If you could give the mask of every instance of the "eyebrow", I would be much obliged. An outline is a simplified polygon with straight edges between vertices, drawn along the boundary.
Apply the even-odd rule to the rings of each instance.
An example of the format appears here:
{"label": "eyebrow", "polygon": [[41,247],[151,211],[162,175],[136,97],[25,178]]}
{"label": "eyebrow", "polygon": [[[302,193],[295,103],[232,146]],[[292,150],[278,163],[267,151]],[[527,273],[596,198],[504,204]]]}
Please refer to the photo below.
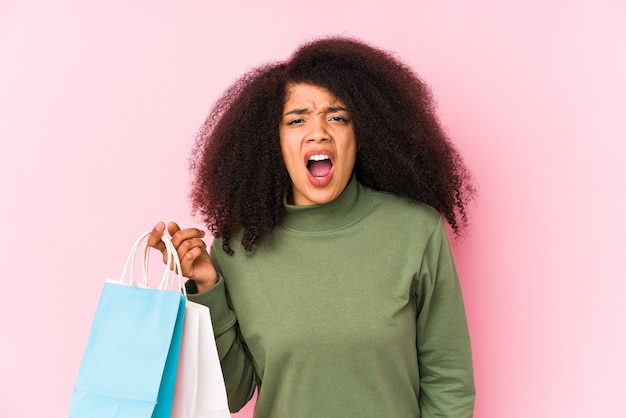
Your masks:
{"label": "eyebrow", "polygon": [[[309,109],[303,108],[297,108],[289,111],[284,114],[283,116],[292,115],[300,115],[312,113]],[[339,106],[328,106],[324,111],[324,113],[333,113],[341,111],[349,112],[348,111],[345,107]]]}

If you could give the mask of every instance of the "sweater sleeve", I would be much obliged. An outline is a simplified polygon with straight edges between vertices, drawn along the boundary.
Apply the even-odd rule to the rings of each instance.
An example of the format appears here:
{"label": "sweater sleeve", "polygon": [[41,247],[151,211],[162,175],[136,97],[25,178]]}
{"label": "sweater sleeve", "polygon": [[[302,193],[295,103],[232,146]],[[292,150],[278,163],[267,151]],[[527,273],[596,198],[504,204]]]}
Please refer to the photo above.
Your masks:
{"label": "sweater sleeve", "polygon": [[200,293],[193,293],[196,284],[189,280],[187,288],[191,291],[188,295],[189,300],[206,306],[210,309],[216,343],[217,348],[224,377],[230,412],[238,412],[252,397],[258,381],[257,375],[245,344],[240,334],[236,314],[230,305],[225,281],[215,257],[213,248],[210,254],[219,277],[218,281],[213,287]]}
{"label": "sweater sleeve", "polygon": [[444,224],[441,220],[432,233],[426,246],[418,280],[417,293],[418,308],[417,325],[417,346],[420,375],[420,392],[419,401],[422,418],[469,418],[473,416],[475,393],[470,342],[464,306],[458,277]]}

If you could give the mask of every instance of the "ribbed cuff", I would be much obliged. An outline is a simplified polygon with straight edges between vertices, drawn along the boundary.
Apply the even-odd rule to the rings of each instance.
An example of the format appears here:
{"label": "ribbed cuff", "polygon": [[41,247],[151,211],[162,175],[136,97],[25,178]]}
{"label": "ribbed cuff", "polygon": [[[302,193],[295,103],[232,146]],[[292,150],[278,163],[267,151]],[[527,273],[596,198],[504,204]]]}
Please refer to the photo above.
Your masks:
{"label": "ribbed cuff", "polygon": [[185,284],[187,291],[187,296],[190,301],[204,305],[208,307],[210,311],[214,330],[215,337],[218,337],[235,324],[236,320],[236,316],[228,304],[224,281],[222,276],[218,274],[218,282],[210,288],[202,292],[198,293],[196,283],[189,279]]}

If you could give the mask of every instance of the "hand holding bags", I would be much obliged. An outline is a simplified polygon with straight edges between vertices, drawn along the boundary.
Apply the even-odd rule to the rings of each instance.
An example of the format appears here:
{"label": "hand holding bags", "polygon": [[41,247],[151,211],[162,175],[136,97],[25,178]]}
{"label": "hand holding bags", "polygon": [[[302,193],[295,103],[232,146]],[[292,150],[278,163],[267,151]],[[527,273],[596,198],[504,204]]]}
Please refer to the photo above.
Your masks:
{"label": "hand holding bags", "polygon": [[[150,233],[145,233],[138,239],[131,251],[119,281],[107,280],[98,305],[72,397],[68,415],[72,418],[94,417],[101,418],[115,418],[170,417],[172,406],[186,300],[178,256],[168,237],[162,236],[168,252],[168,267],[176,266],[179,280],[173,280],[175,275],[170,268],[166,268],[159,289],[147,288],[147,256],[149,249],[146,245],[144,256],[143,283],[133,283],[132,268],[137,248]],[[130,264],[130,284],[123,282]],[[174,282],[178,290],[167,290]]]}

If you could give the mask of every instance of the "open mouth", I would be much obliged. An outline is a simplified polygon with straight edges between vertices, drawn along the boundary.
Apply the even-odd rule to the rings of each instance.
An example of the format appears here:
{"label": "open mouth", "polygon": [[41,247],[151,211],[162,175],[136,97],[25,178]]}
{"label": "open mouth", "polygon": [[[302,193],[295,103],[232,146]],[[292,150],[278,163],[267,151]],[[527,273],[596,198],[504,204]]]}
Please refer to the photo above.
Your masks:
{"label": "open mouth", "polygon": [[331,181],[333,173],[333,161],[332,156],[325,152],[321,152],[312,152],[307,155],[306,165],[308,172],[309,181],[316,187],[322,187],[327,185]]}
{"label": "open mouth", "polygon": [[333,166],[331,159],[327,155],[321,154],[316,154],[309,157],[307,164],[307,169],[314,177],[318,178],[322,178],[328,176]]}

